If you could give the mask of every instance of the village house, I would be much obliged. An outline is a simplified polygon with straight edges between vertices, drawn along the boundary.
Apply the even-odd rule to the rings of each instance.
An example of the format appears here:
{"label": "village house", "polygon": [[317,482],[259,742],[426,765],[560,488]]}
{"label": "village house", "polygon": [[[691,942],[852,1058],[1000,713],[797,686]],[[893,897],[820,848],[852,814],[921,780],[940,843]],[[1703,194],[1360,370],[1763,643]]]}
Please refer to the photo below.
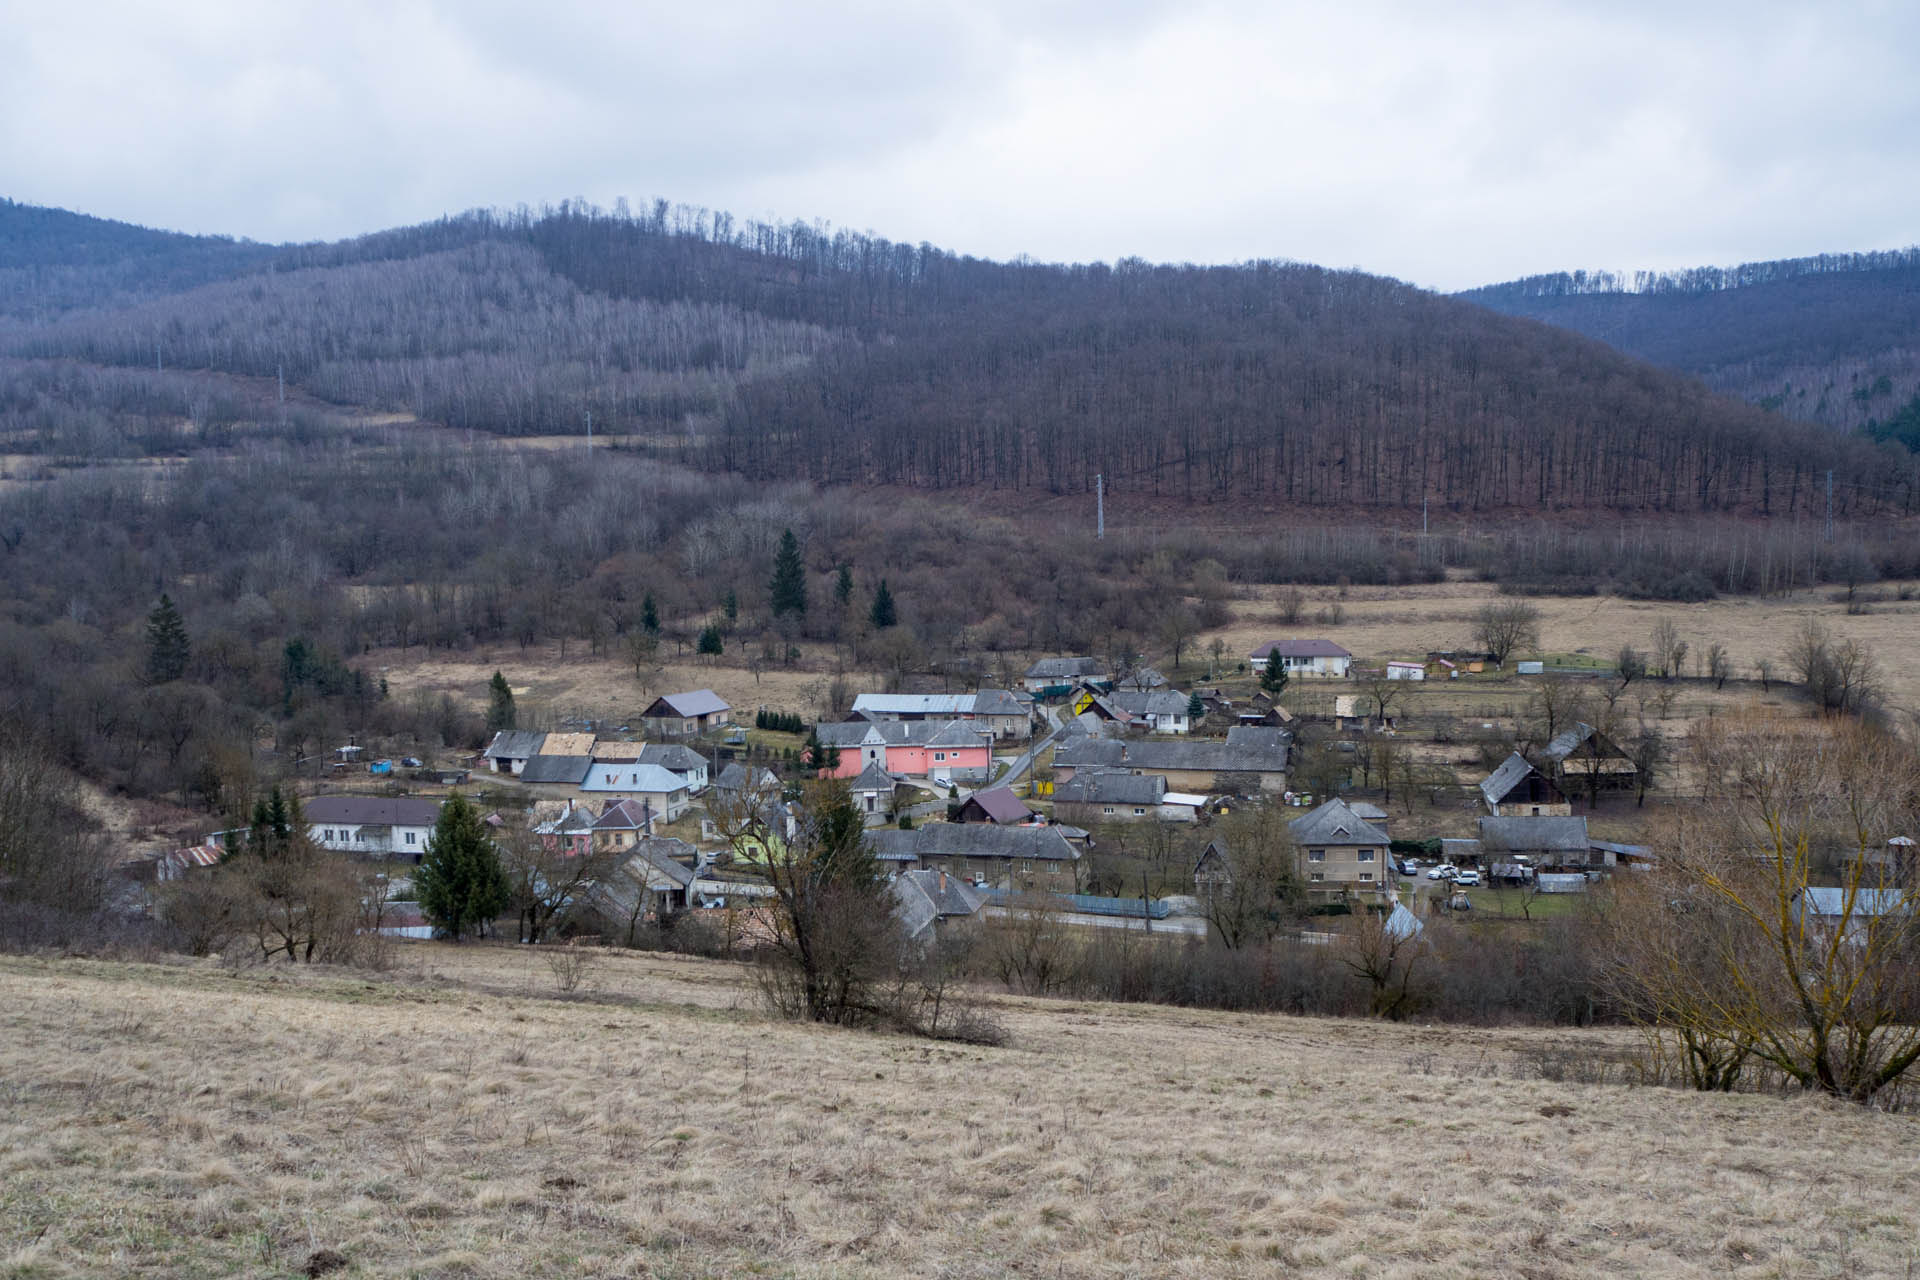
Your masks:
{"label": "village house", "polygon": [[863,693],[856,696],[849,719],[875,722],[937,720],[960,720],[970,722],[997,740],[1024,740],[1032,735],[1031,702],[1008,690],[984,689],[973,693],[905,694]]}
{"label": "village house", "polygon": [[411,857],[418,862],[440,814],[440,800],[429,797],[384,797],[343,795],[314,797],[303,806],[311,840],[327,849],[384,857]]}
{"label": "village house", "polygon": [[1194,822],[1208,799],[1204,794],[1169,791],[1164,776],[1095,769],[1078,773],[1071,781],[1056,784],[1054,799],[1056,818],[1077,824],[1146,821]]}
{"label": "village house", "polygon": [[854,779],[874,764],[895,777],[924,778],[940,783],[986,781],[992,770],[991,739],[979,729],[963,721],[911,721],[857,722],[818,725],[815,732],[822,746],[836,748],[840,753],[839,763],[829,776]]}
{"label": "village house", "polygon": [[1120,689],[1109,695],[1109,701],[1151,732],[1165,734],[1185,734],[1191,731],[1190,697],[1171,688],[1151,691],[1135,691]]}
{"label": "village house", "polygon": [[1423,663],[1404,661],[1388,661],[1385,666],[1385,675],[1388,680],[1410,681],[1424,681],[1426,677],[1426,669]]}
{"label": "village house", "polygon": [[713,784],[715,803],[737,804],[742,796],[750,790],[761,800],[778,798],[781,789],[777,775],[763,766],[749,766],[738,761],[727,764]]}
{"label": "village house", "polygon": [[654,822],[659,813],[644,801],[622,799],[609,802],[593,824],[592,845],[594,852],[616,851],[634,847],[639,840],[652,834]]}
{"label": "village house", "polygon": [[1839,931],[1841,941],[1861,947],[1876,939],[1889,937],[1894,929],[1910,930],[1916,918],[1920,918],[1920,893],[1905,887],[1877,888],[1856,888],[1850,898],[1846,887],[1802,887],[1793,894],[1792,918],[1811,932],[1830,939]]}
{"label": "village house", "polygon": [[688,692],[665,695],[657,699],[642,712],[642,722],[648,735],[665,738],[682,738],[693,737],[722,728],[729,722],[731,707],[710,690],[702,689]]}
{"label": "village house", "polygon": [[1357,897],[1384,900],[1391,890],[1391,877],[1388,865],[1389,839],[1385,832],[1361,818],[1345,801],[1335,798],[1288,824],[1296,850],[1298,872],[1311,898],[1334,899]]}
{"label": "village house", "polygon": [[958,812],[957,821],[964,823],[995,823],[1001,825],[1018,825],[1032,820],[1035,816],[1025,803],[1004,785],[975,792],[962,804]]}
{"label": "village house", "polygon": [[902,871],[892,878],[888,888],[895,905],[895,916],[907,940],[917,946],[926,946],[951,930],[974,921],[985,904],[985,895],[967,881],[941,868]]}
{"label": "village house", "polygon": [[1061,691],[1081,681],[1099,680],[1103,674],[1098,660],[1085,656],[1044,658],[1034,663],[1025,674],[1022,687],[1029,693],[1038,694],[1051,690]]}
{"label": "village house", "polygon": [[1290,748],[1229,741],[1189,740],[1121,740],[1081,737],[1061,742],[1052,759],[1056,784],[1071,781],[1080,768],[1114,770],[1162,776],[1170,790],[1207,794],[1282,792],[1286,790]]}
{"label": "village house", "polygon": [[1479,784],[1480,794],[1491,816],[1568,816],[1572,812],[1567,797],[1552,780],[1538,770],[1518,752],[1514,752],[1491,774]]}
{"label": "village house", "polygon": [[1277,658],[1289,677],[1346,678],[1350,673],[1352,654],[1334,642],[1319,638],[1301,638],[1267,643],[1255,649],[1249,656],[1249,664],[1256,673],[1263,672],[1270,661]]}
{"label": "village house", "polygon": [[531,830],[547,852],[568,857],[584,856],[592,852],[594,828],[598,817],[588,806],[569,801],[559,805],[559,812],[536,815]]}
{"label": "village house", "polygon": [[495,734],[482,756],[491,772],[498,773],[504,770],[514,775],[519,775],[528,759],[540,753],[546,734],[540,731],[505,730]]}
{"label": "village house", "polygon": [[631,844],[633,853],[590,884],[569,916],[574,929],[621,940],[630,946],[641,923],[661,921],[690,906],[690,892],[702,865],[696,849],[678,839],[641,837]]}
{"label": "village house", "polygon": [[885,771],[878,763],[870,763],[849,785],[849,792],[855,805],[869,818],[891,815],[906,793],[912,790],[909,785]]}
{"label": "village house", "polygon": [[892,870],[943,869],[950,874],[999,890],[1069,892],[1075,889],[1080,851],[1054,827],[1010,826],[934,822],[908,830],[884,828],[868,832],[867,840],[877,860]]}
{"label": "village house", "polygon": [[643,802],[659,821],[670,823],[677,820],[690,805],[690,794],[686,781],[678,775],[658,765],[622,762],[601,762],[593,765],[579,786],[583,793],[618,797]]}
{"label": "village house", "polygon": [[543,753],[528,758],[517,772],[521,782],[540,785],[558,785],[576,788],[580,787],[595,762],[591,755],[550,755]]}

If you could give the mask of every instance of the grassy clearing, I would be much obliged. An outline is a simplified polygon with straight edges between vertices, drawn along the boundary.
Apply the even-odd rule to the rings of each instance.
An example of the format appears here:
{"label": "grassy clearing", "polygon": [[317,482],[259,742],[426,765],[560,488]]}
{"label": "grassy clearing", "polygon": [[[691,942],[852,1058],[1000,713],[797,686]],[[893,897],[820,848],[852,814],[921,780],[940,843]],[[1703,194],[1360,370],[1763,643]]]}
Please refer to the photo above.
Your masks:
{"label": "grassy clearing", "polygon": [[967,1049],[766,1022],[735,966],[636,955],[601,959],[585,999],[559,1000],[539,958],[508,948],[410,948],[393,976],[1,959],[0,1276],[294,1274],[320,1249],[346,1258],[344,1275],[503,1276],[1242,1276],[1292,1274],[1396,1277],[1903,1274],[1920,1261],[1919,1121],[1802,1098],[1726,1097],[1541,1080],[1541,1061],[1603,1060],[1621,1044],[1612,1032],[1468,1031],[1010,999],[1001,1010],[1015,1037],[1005,1050]]}

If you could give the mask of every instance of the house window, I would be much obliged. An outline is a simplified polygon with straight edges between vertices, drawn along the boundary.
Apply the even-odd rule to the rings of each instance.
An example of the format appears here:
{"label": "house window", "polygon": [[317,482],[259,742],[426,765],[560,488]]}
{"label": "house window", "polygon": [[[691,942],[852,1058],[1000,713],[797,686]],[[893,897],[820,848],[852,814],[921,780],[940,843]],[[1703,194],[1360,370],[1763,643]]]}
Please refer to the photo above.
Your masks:
{"label": "house window", "polygon": [[943,752],[934,752],[934,758],[936,762],[943,762],[946,758],[946,754]]}
{"label": "house window", "polygon": [[1132,813],[1136,816],[1143,816],[1145,812],[1144,807],[1135,807]]}
{"label": "house window", "polygon": [[333,841],[334,837],[334,833],[333,829],[324,829],[323,834],[323,840],[327,842]]}
{"label": "house window", "polygon": [[1372,849],[1360,849],[1357,853],[1357,860],[1363,863],[1373,861],[1375,851]]}
{"label": "house window", "polygon": [[406,832],[406,844],[412,845],[416,843],[416,839],[417,833],[413,831]]}
{"label": "house window", "polygon": [[1359,873],[1358,879],[1362,882],[1371,882],[1373,878],[1372,872],[1368,871],[1363,871]]}
{"label": "house window", "polygon": [[1310,873],[1310,881],[1315,882],[1320,882],[1324,880],[1324,873],[1316,871]]}
{"label": "house window", "polygon": [[1315,850],[1310,850],[1308,856],[1310,862],[1325,862],[1326,852],[1323,848]]}
{"label": "house window", "polygon": [[1103,806],[1103,814],[1107,815],[1111,815],[1115,813],[1115,810],[1113,806]]}

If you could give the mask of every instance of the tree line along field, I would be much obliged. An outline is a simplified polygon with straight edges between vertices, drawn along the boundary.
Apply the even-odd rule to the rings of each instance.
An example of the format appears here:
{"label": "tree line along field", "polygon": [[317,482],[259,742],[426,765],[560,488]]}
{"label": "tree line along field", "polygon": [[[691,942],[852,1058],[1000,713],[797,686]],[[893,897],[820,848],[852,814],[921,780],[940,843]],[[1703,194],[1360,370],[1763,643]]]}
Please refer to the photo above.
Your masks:
{"label": "tree line along field", "polygon": [[1714,1095],[1624,1085],[1609,1066],[1623,1033],[1438,1028],[1005,998],[996,1011],[1013,1033],[1005,1048],[960,1047],[769,1020],[740,967],[714,962],[610,953],[568,997],[531,951],[420,943],[383,976],[328,969],[226,971],[212,964],[0,958],[0,1056],[8,1101],[0,1120],[0,1272],[12,1277],[246,1273],[503,1277],[780,1275],[797,1277],[1198,1276],[1827,1276],[1907,1274],[1920,1260],[1915,1120],[1804,1096]]}

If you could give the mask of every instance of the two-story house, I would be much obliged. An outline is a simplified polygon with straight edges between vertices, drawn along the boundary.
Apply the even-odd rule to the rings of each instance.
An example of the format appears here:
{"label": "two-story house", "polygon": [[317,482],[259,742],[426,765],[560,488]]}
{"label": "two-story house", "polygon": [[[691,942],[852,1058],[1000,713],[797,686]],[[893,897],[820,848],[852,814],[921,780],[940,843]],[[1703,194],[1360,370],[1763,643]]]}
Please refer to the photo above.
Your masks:
{"label": "two-story house", "polygon": [[1383,900],[1390,894],[1391,876],[1388,863],[1389,839],[1386,833],[1359,816],[1345,801],[1335,798],[1289,823],[1289,832],[1296,847],[1297,871],[1310,899],[1327,900],[1354,898]]}

